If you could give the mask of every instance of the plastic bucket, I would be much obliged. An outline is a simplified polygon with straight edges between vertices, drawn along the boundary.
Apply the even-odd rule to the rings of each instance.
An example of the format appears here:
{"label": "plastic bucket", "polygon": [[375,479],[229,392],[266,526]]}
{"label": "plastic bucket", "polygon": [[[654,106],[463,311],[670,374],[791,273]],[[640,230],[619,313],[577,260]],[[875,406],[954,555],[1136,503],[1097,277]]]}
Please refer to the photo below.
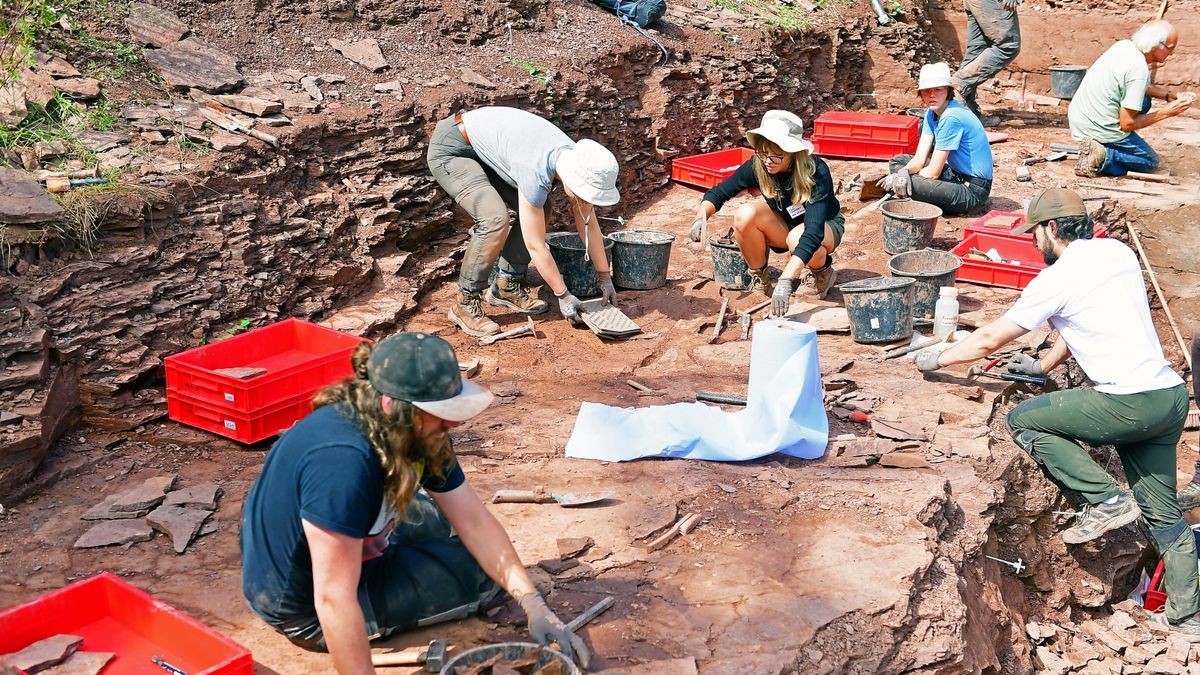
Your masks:
{"label": "plastic bucket", "polygon": [[497,656],[509,661],[520,659],[528,655],[538,654],[535,670],[555,662],[559,663],[565,675],[582,675],[582,671],[572,662],[556,650],[545,648],[535,643],[508,642],[482,646],[462,652],[445,663],[441,671],[441,675],[454,675],[456,670],[483,663]]}
{"label": "plastic bucket", "polygon": [[1076,65],[1065,65],[1061,66],[1051,66],[1051,84],[1052,92],[1057,98],[1071,99],[1076,92],[1087,72],[1087,67]]}
{"label": "plastic bucket", "polygon": [[884,247],[888,253],[897,254],[920,249],[927,248],[932,241],[937,221],[942,216],[942,210],[934,205],[909,199],[885,201],[881,206]]}
{"label": "plastic bucket", "polygon": [[950,252],[934,249],[925,249],[897,254],[888,261],[888,268],[894,277],[914,278],[915,282],[914,286],[913,315],[917,317],[933,316],[936,302],[939,296],[940,288],[954,286],[954,274],[963,262],[959,257]]}
{"label": "plastic bucket", "polygon": [[750,286],[751,280],[748,266],[736,242],[712,239],[710,241],[713,263],[714,279],[721,288],[732,290],[744,290]]}
{"label": "plastic bucket", "polygon": [[[554,260],[569,292],[579,297],[591,297],[600,295],[599,281],[592,262],[585,259],[585,251],[583,243],[577,234],[572,232],[548,233],[546,240]],[[613,242],[606,237],[603,242],[606,259],[611,262]]]}
{"label": "plastic bucket", "polygon": [[849,318],[851,335],[856,342],[870,344],[896,341],[910,338],[913,331],[913,288],[916,279],[900,277],[875,277],[868,279],[845,283],[838,286],[843,294],[843,301]]}
{"label": "plastic bucket", "polygon": [[622,288],[641,290],[653,289],[665,286],[672,244],[675,239],[674,235],[664,232],[649,230],[632,230],[610,233],[609,238],[614,242],[612,252],[614,285]]}

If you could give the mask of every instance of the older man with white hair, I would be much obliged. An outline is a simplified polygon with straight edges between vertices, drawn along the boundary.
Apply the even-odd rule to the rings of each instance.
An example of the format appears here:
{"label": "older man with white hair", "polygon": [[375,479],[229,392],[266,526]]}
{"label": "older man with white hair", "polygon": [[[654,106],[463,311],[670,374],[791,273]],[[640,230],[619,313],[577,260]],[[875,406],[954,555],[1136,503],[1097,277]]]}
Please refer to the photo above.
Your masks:
{"label": "older man with white hair", "polygon": [[[1159,167],[1159,155],[1135,132],[1160,121],[1180,114],[1189,108],[1195,94],[1177,92],[1151,83],[1151,67],[1164,63],[1174,50],[1178,40],[1178,32],[1172,24],[1163,19],[1143,24],[1130,39],[1114,43],[1089,69],[1070,104],[1068,118],[1073,137],[1081,143],[1075,174],[1086,177],[1101,175],[1122,176],[1130,171],[1153,172]],[[1169,104],[1151,113],[1151,97],[1167,100]]]}

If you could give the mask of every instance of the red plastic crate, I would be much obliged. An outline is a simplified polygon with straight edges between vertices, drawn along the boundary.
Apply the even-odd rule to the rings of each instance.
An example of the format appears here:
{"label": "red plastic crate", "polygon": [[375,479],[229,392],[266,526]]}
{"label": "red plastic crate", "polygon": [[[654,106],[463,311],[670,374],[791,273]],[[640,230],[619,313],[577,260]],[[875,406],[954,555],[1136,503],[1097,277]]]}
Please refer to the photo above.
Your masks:
{"label": "red plastic crate", "polygon": [[288,429],[311,411],[311,402],[316,391],[308,392],[260,411],[248,413],[194,399],[180,392],[168,389],[167,396],[168,417],[175,421],[192,426],[247,444],[252,444],[279,434]]}
{"label": "red plastic crate", "polygon": [[[258,413],[281,402],[290,401],[301,395],[309,395],[322,387],[352,375],[351,354],[364,339],[301,320],[292,318],[169,357],[164,360],[167,388],[210,406],[243,413]],[[212,371],[233,367],[263,367],[268,371],[260,376],[244,379],[220,375]]]}
{"label": "red plastic crate", "polygon": [[83,637],[82,651],[114,652],[115,656],[103,671],[104,675],[141,675],[164,672],[150,660],[156,656],[192,675],[251,675],[254,661],[249,650],[173,607],[105,571],[88,579],[71,584],[27,603],[0,612],[0,654],[17,651],[37,641],[65,633]]}
{"label": "red plastic crate", "polygon": [[[1034,235],[1032,231],[1021,234],[1016,234],[1012,231],[1025,224],[1025,214],[1021,212],[1013,212],[994,210],[964,226],[964,236],[973,231],[1019,238],[1029,242],[1034,242]],[[1001,217],[1015,217],[1018,219],[1011,225],[988,225],[992,219]],[[1105,238],[1107,234],[1107,228],[1100,224],[1095,224],[1093,232],[1093,238]]]}
{"label": "red plastic crate", "polygon": [[[1041,252],[1029,241],[1023,238],[977,232],[969,232],[961,242],[951,251],[963,261],[955,277],[961,281],[1017,289],[1024,289],[1040,271],[1046,268]],[[1021,265],[980,260],[966,256],[972,248],[984,251],[995,248],[1001,257],[1007,260],[1019,260]]]}
{"label": "red plastic crate", "polygon": [[817,155],[861,159],[889,160],[897,154],[914,153],[918,145],[920,120],[908,115],[895,115],[849,111],[831,111],[823,114],[814,121],[814,131],[812,140]]}
{"label": "red plastic crate", "polygon": [[735,148],[674,159],[671,163],[671,178],[682,183],[706,189],[713,187],[732,174],[743,164],[754,156],[754,151],[749,148]]}

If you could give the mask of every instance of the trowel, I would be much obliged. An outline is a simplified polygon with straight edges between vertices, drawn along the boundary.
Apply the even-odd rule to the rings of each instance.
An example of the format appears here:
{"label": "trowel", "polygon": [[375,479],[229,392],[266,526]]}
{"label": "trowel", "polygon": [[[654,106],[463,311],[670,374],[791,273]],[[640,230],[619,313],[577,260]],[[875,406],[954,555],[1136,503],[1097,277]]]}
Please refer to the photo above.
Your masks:
{"label": "trowel", "polygon": [[498,490],[493,497],[492,503],[557,503],[563,507],[576,507],[596,503],[608,499],[616,493],[612,491],[585,493],[566,492],[562,493],[550,493],[541,486],[537,486],[534,490]]}

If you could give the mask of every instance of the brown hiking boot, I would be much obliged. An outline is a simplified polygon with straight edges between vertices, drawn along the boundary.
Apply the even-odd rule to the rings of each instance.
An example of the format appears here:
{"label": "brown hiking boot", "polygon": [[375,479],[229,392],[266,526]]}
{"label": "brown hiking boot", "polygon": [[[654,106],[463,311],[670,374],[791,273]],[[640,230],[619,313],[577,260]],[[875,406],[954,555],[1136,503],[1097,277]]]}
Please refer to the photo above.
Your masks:
{"label": "brown hiking boot", "polygon": [[836,282],[837,276],[837,271],[831,264],[827,264],[826,266],[818,270],[813,271],[811,277],[812,277],[815,293],[815,297],[823,300]]}
{"label": "brown hiking boot", "polygon": [[1092,139],[1088,138],[1080,142],[1079,155],[1075,169],[1075,174],[1082,177],[1096,177],[1105,163],[1107,150],[1104,145]]}
{"label": "brown hiking boot", "polygon": [[773,291],[773,285],[770,278],[769,268],[765,264],[761,269],[749,269],[751,281],[748,291],[751,293],[760,293],[770,298]]}
{"label": "brown hiking boot", "polygon": [[448,311],[449,319],[469,335],[476,337],[482,337],[497,334],[500,330],[499,325],[486,316],[482,307],[480,293],[460,289],[459,301]]}
{"label": "brown hiking boot", "polygon": [[493,283],[487,291],[485,296],[489,305],[505,307],[529,314],[541,314],[547,311],[549,307],[547,303],[529,294],[522,277],[501,274],[497,274]]}

